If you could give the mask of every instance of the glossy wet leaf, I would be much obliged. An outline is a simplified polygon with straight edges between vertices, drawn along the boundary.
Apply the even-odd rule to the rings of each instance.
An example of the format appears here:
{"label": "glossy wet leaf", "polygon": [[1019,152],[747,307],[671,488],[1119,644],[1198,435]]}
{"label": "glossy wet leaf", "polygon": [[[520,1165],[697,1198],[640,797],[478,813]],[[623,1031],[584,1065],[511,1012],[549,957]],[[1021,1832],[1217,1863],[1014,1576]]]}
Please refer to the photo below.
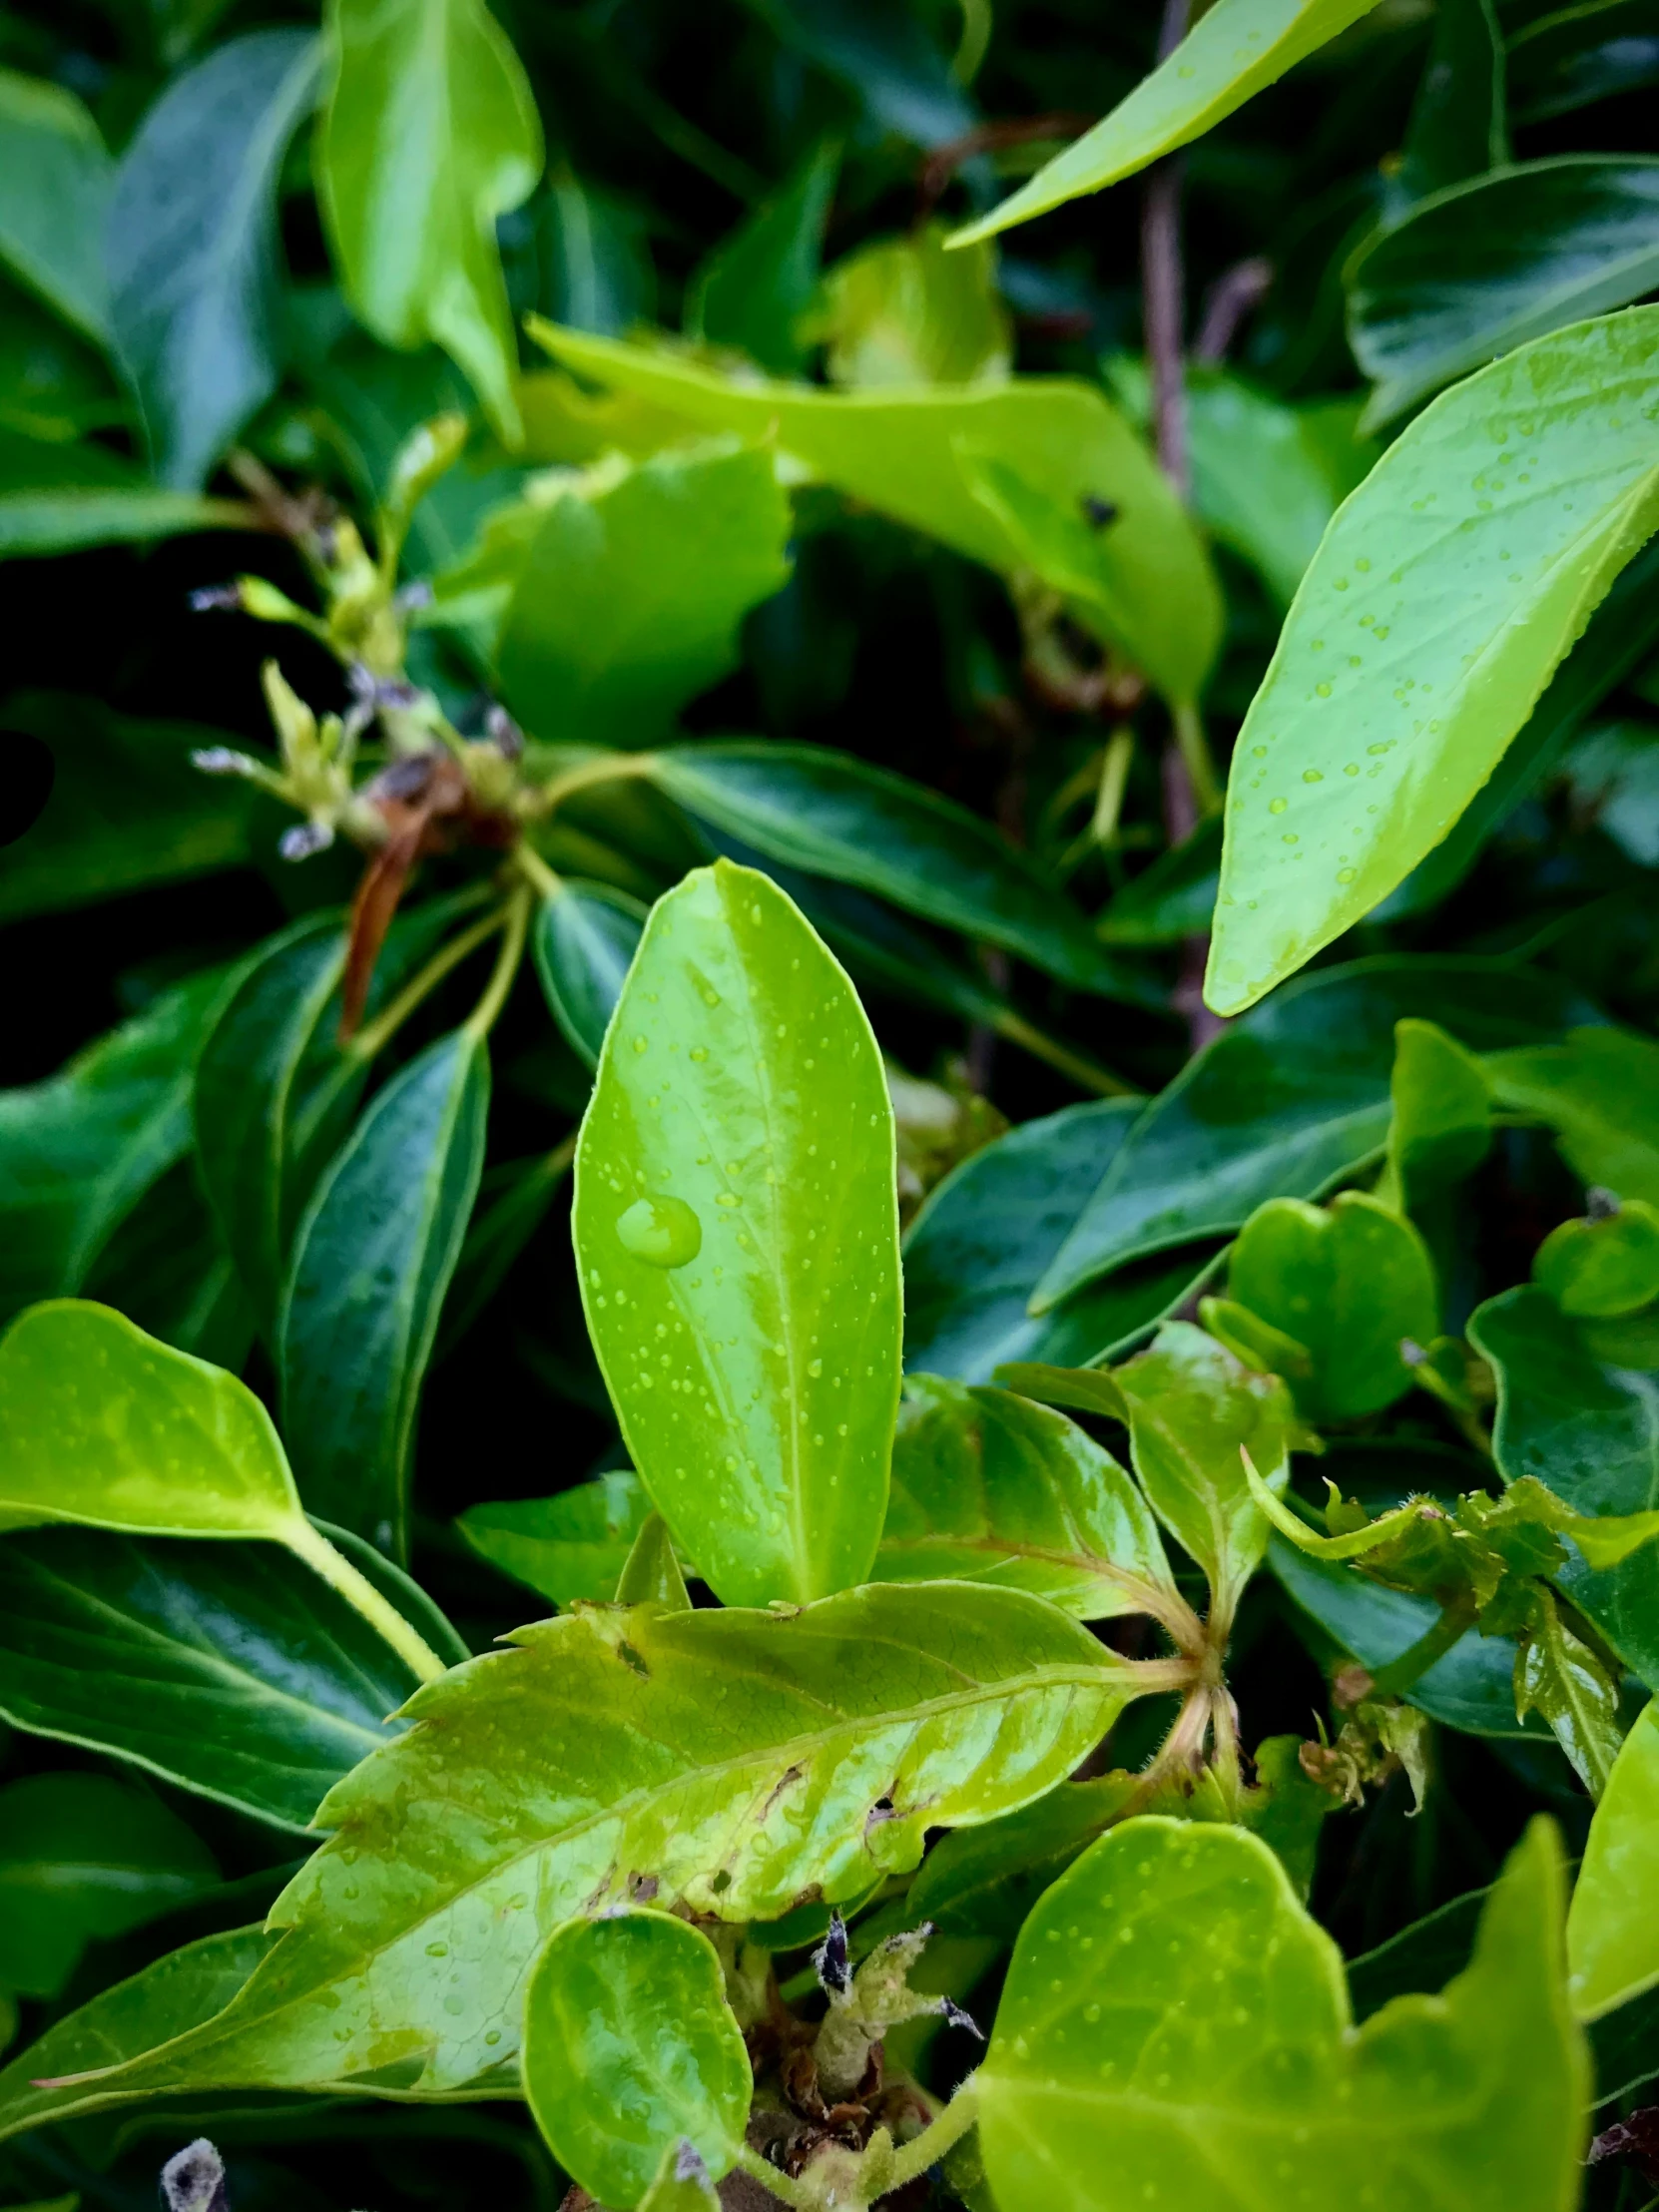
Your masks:
{"label": "glossy wet leaf", "polygon": [[580,1599],[608,1603],[615,1598],[618,1579],[653,1506],[632,1469],[618,1469],[545,1498],[472,1505],[454,1524],[469,1546],[505,1574],[563,1608]]}
{"label": "glossy wet leaf", "polygon": [[1172,53],[1106,117],[985,218],[958,232],[952,243],[961,247],[1124,179],[1207,132],[1292,67],[1365,16],[1377,0],[1216,0]]}
{"label": "glossy wet leaf", "polygon": [[143,2098],[145,2089],[108,2089],[100,2079],[43,2089],[38,2083],[120,2065],[199,2025],[230,2001],[271,1947],[271,1938],[259,1925],[215,1935],[185,1946],[103,1992],[55,2024],[0,2070],[0,2140],[45,2123]]}
{"label": "glossy wet leaf", "polygon": [[1549,1724],[1581,1781],[1594,1799],[1601,1798],[1620,1745],[1619,1686],[1602,1659],[1564,1620],[1551,1592],[1535,1593],[1515,1679],[1516,1709],[1521,1718],[1536,1710]]}
{"label": "glossy wet leaf", "polygon": [[1509,91],[1517,122],[1530,123],[1566,113],[1599,100],[1659,82],[1659,29],[1645,0],[1580,0],[1580,4],[1554,9],[1518,27],[1508,46]]}
{"label": "glossy wet leaf", "polygon": [[191,1829],[149,1792],[98,1773],[63,1772],[31,1775],[0,1787],[0,1989],[37,1998],[60,1996],[89,1941],[124,1935],[212,1888],[220,1878],[213,1858]]}
{"label": "glossy wet leaf", "polygon": [[672,452],[574,483],[545,510],[505,610],[497,656],[505,697],[528,731],[545,740],[634,745],[661,737],[681,708],[737,665],[740,620],[788,580],[789,506],[768,450],[725,442],[690,452]]}
{"label": "glossy wet leaf", "polygon": [[1448,0],[1435,14],[1427,59],[1407,125],[1395,188],[1411,201],[1506,165],[1509,159],[1504,35],[1493,0]]}
{"label": "glossy wet leaf", "polygon": [[532,946],[536,967],[551,1012],[567,1042],[591,1068],[598,1064],[606,1030],[643,931],[648,911],[639,901],[607,885],[576,880],[562,883],[558,893],[544,899],[535,918]]}
{"label": "glossy wet leaf", "polygon": [[1579,2017],[1595,2019],[1634,1999],[1659,1981],[1659,1718],[1651,1706],[1635,1722],[1623,1744],[1592,1821],[1568,1916],[1567,1940],[1572,1998]]}
{"label": "glossy wet leaf", "polygon": [[686,320],[688,332],[713,344],[739,348],[772,374],[786,377],[800,371],[809,350],[798,328],[816,290],[824,234],[839,166],[839,149],[825,143],[803,163],[782,193],[754,213],[717,247],[694,274],[688,293]]}
{"label": "glossy wet leaf", "polygon": [[871,1577],[880,1581],[987,1580],[1028,1590],[1086,1621],[1147,1609],[1171,1620],[1181,1609],[1153,1516],[1127,1472],[1078,1425],[1057,1412],[998,1388],[971,1388],[934,1376],[910,1375],[894,1437],[891,1497]]}
{"label": "glossy wet leaf", "polygon": [[245,1363],[255,1336],[254,1318],[201,1187],[194,1158],[182,1158],[146,1192],[105,1245],[84,1286],[85,1296],[120,1313],[166,1344],[235,1371]]}
{"label": "glossy wet leaf", "polygon": [[1442,396],[1405,430],[1335,520],[1303,585],[1234,751],[1220,895],[1206,993],[1216,1010],[1232,1014],[1253,1003],[1382,898],[1444,835],[1493,770],[1601,597],[1659,519],[1648,410],[1659,412],[1659,310],[1638,308],[1525,345]]}
{"label": "glossy wet leaf", "polygon": [[1390,1117],[1383,1174],[1378,1186],[1377,1196],[1401,1211],[1412,1212],[1455,1186],[1485,1159],[1492,1140],[1491,1084],[1484,1066],[1435,1023],[1405,1018],[1396,1025],[1394,1062],[1390,1078]]}
{"label": "glossy wet leaf", "polygon": [[525,1161],[508,1162],[486,1172],[480,1183],[480,1191],[443,1304],[433,1359],[440,1364],[456,1351],[496,1298],[518,1260],[536,1238],[573,1163],[575,1132],[549,1151]]}
{"label": "glossy wet leaf", "polygon": [[429,340],[443,347],[466,373],[497,430],[512,443],[521,429],[513,387],[518,357],[495,238],[495,220],[527,198],[542,171],[543,145],[535,104],[518,59],[498,22],[478,0],[331,0],[325,15],[332,73],[316,144],[318,195],[336,268],[356,314],[387,345],[410,348]]}
{"label": "glossy wet leaf", "polygon": [[148,113],[116,172],[108,238],[111,327],[116,350],[137,397],[156,474],[177,489],[197,490],[252,414],[275,391],[280,368],[280,255],[276,188],[289,140],[314,103],[321,60],[314,35],[295,28],[258,31],[232,41],[174,80]]}
{"label": "glossy wet leaf", "polygon": [[[1548,1823],[1536,1823],[1512,1855],[1484,1910],[1472,1962],[1438,1997],[1397,1997],[1355,2031],[1340,1951],[1303,1908],[1267,1846],[1238,1830],[1155,1820],[1133,1821],[1107,1834],[1043,1897],[1021,1935],[978,2085],[980,2136],[990,2183],[1003,2210],[1228,2207],[1259,2203],[1260,2178],[1272,2173],[1315,2212],[1353,2205],[1366,2190],[1380,2206],[1451,2202],[1475,2212],[1564,2212],[1577,2201],[1589,2084],[1587,2054],[1566,2006],[1561,1936],[1565,1885],[1559,1845]],[[1070,1973],[1056,1988],[1054,1931]]]}
{"label": "glossy wet leaf", "polygon": [[46,302],[90,337],[102,341],[108,329],[108,284],[102,252],[113,166],[97,126],[83,101],[67,87],[8,69],[0,72],[0,257]]}
{"label": "glossy wet leaf", "polygon": [[1238,1230],[1258,1205],[1274,1197],[1320,1198],[1378,1156],[1386,1142],[1395,1023],[1405,1015],[1432,1019],[1466,1046],[1488,1052],[1529,1031],[1540,1040],[1574,1018],[1574,999],[1555,982],[1471,960],[1365,961],[1308,977],[1236,1023],[1190,1063],[1135,1124],[1041,1281],[1033,1299],[1039,1311],[1144,1254]]}
{"label": "glossy wet leaf", "polygon": [[1350,335],[1356,357],[1376,386],[1367,409],[1367,427],[1380,428],[1457,377],[1526,342],[1638,298],[1659,282],[1659,162],[1572,155],[1501,170],[1435,193],[1360,253],[1349,274]]}
{"label": "glossy wet leaf", "polygon": [[658,786],[690,812],[767,855],[820,876],[859,885],[918,915],[1009,951],[1076,987],[1115,986],[1116,972],[1081,911],[1031,859],[980,819],[923,786],[846,755],[815,747],[724,741],[675,747],[654,757],[650,773]]}
{"label": "glossy wet leaf", "polygon": [[1618,1197],[1659,1204],[1659,1044],[1630,1030],[1607,1027],[1573,1030],[1564,1043],[1547,1049],[1515,1050],[1496,1055],[1489,1068],[1495,1101],[1505,1109],[1537,1118],[1554,1130],[1564,1159],[1585,1184],[1611,1189]]}
{"label": "glossy wet leaf", "polygon": [[163,993],[146,1011],[87,1048],[56,1077],[0,1096],[0,1315],[6,1318],[36,1299],[80,1290],[103,1249],[136,1204],[189,1149],[190,1064],[222,984],[218,977],[203,977]]}
{"label": "glossy wet leaf", "polygon": [[1411,1372],[1399,1348],[1403,1339],[1425,1346],[1439,1334],[1439,1304],[1432,1261],[1420,1236],[1409,1222],[1362,1192],[1348,1192],[1323,1209],[1295,1199],[1273,1200],[1250,1217],[1233,1249],[1229,1269],[1230,1297],[1313,1354],[1313,1374],[1291,1383],[1299,1407],[1312,1421],[1347,1420],[1375,1413],[1398,1399],[1411,1386]]}
{"label": "glossy wet leaf", "polygon": [[630,1912],[609,1919],[574,1919],[555,1932],[535,1964],[526,1994],[522,2069],[530,2110],[559,2163],[598,2203],[631,2209],[647,2194],[664,2160],[682,2142],[690,2142],[712,2179],[729,2171],[744,2135],[754,2081],[742,2031],[726,2000],[724,1968],[708,1935],[664,1913]]}
{"label": "glossy wet leaf", "polygon": [[614,1602],[624,1606],[652,1605],[679,1612],[689,1611],[691,1601],[668,1527],[660,1513],[652,1512],[642,1524],[625,1561],[616,1586]]}
{"label": "glossy wet leaf", "polygon": [[[1506,1292],[1479,1307],[1468,1323],[1469,1340],[1492,1366],[1498,1388],[1492,1445],[1499,1469],[1508,1482],[1532,1475],[1579,1512],[1594,1516],[1624,1516],[1659,1508],[1659,1450],[1652,1410],[1659,1370],[1659,1341],[1642,1341],[1642,1323],[1594,1323],[1569,1320],[1540,1288],[1526,1286]],[[1556,1578],[1569,1597],[1590,1617],[1632,1669],[1652,1686],[1659,1685],[1659,1552],[1644,1546],[1616,1566],[1595,1570],[1574,1559]]]}
{"label": "glossy wet leaf", "polygon": [[420,1391],[448,1285],[459,1256],[481,1174],[490,1085],[487,1047],[463,1028],[427,1047],[379,1092],[316,1188],[299,1230],[277,1324],[284,1431],[308,1506],[398,1552],[406,1542],[408,1464]]}
{"label": "glossy wet leaf", "polygon": [[[387,1720],[415,1686],[415,1676],[362,1618],[301,1563],[276,1545],[194,1542],[61,1527],[9,1534],[0,1544],[0,1715],[17,1728],[127,1760],[157,1777],[277,1827],[304,1830],[329,1787],[393,1732]],[[335,1531],[335,1541],[451,1661],[467,1654],[429,1600],[366,1547]]]}
{"label": "glossy wet leaf", "polygon": [[103,544],[135,543],[202,530],[233,527],[246,522],[246,510],[238,504],[156,485],[128,459],[93,441],[67,446],[0,429],[0,558],[51,555]]}
{"label": "glossy wet leaf", "polygon": [[588,1326],[635,1465],[678,1539],[727,1603],[814,1596],[863,1579],[880,1531],[898,1377],[901,1318],[891,1111],[877,1047],[848,980],[786,896],[761,875],[723,862],[688,876],[656,906],[613,1022],[577,1153],[574,1235]]}
{"label": "glossy wet leaf", "polygon": [[1142,1109],[1139,1100],[1107,1100],[1069,1108],[1016,1127],[963,1162],[931,1192],[904,1236],[905,1366],[977,1383],[990,1381],[999,1365],[1032,1360],[1062,1367],[1088,1364],[1157,1318],[1185,1292],[1198,1268],[1188,1257],[1089,1290],[1034,1322],[1026,1303],[1075,1216],[1079,1193],[1096,1185]]}
{"label": "glossy wet leaf", "polygon": [[994,252],[983,247],[952,255],[946,252],[942,228],[929,224],[900,238],[875,240],[837,261],[826,274],[809,324],[811,335],[827,344],[826,369],[832,384],[855,388],[894,385],[997,383],[1012,369],[1012,323],[997,293]]}
{"label": "glossy wet leaf", "polygon": [[[740,383],[664,354],[532,321],[532,334],[565,364],[611,387],[656,402],[708,428],[761,437],[775,425],[779,446],[823,481],[1007,576],[1029,568],[1032,548],[1026,535],[1016,541],[975,492],[962,467],[963,453],[995,452],[1041,515],[1070,519],[1086,498],[1106,502],[1117,516],[1099,539],[1096,598],[1078,612],[1088,628],[1100,629],[1107,594],[1114,622],[1107,642],[1121,645],[1172,697],[1191,698],[1201,688],[1219,643],[1220,609],[1214,581],[1199,541],[1139,438],[1096,388],[1064,378],[1020,378],[986,389],[890,389],[836,394],[789,383]],[[1073,579],[1069,568],[1047,580],[1064,592]]]}
{"label": "glossy wet leaf", "polygon": [[1659,1298],[1659,1213],[1638,1199],[1611,1213],[1557,1224],[1533,1257],[1532,1280],[1572,1319],[1612,1319],[1635,1313]]}
{"label": "glossy wet leaf", "polygon": [[524,1976],[546,1937],[575,1912],[623,1902],[653,1877],[655,1905],[742,1920],[775,1917],[818,1884],[828,1896],[858,1896],[881,1875],[917,1865],[926,1830],[986,1820],[1040,1795],[1072,1769],[1137,1687],[1125,1664],[1054,1608],[1023,1593],[940,1584],[849,1591],[793,1615],[739,1611],[584,1611],[516,1633],[515,1649],[458,1668],[412,1702],[415,1730],[359,1769],[325,1803],[319,1821],[338,1830],[274,1907],[273,1925],[290,1933],[234,2006],[208,2028],[102,2087],[317,2085],[395,2062],[399,2085],[439,2092],[482,2076],[511,2084]]}
{"label": "glossy wet leaf", "polygon": [[78,907],[152,884],[183,881],[241,864],[250,856],[251,788],[233,779],[206,779],[189,763],[192,750],[224,741],[223,734],[190,723],[128,718],[65,692],[15,694],[5,705],[7,726],[33,734],[49,747],[57,767],[52,793],[26,839],[8,849],[0,884],[0,920]]}

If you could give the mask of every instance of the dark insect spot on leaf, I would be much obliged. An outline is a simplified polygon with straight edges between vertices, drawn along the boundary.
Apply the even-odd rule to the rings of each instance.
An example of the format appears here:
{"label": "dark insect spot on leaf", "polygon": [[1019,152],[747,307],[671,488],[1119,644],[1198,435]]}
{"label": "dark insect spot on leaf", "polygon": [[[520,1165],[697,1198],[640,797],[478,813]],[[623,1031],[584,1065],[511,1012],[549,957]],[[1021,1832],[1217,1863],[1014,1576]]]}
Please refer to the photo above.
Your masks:
{"label": "dark insect spot on leaf", "polygon": [[1117,519],[1120,511],[1116,504],[1094,495],[1084,494],[1080,499],[1080,506],[1085,520],[1096,530],[1103,530]]}
{"label": "dark insect spot on leaf", "polygon": [[616,1648],[619,1656],[631,1669],[644,1678],[650,1679],[651,1670],[648,1664],[634,1647],[626,1641],[619,1641]]}
{"label": "dark insect spot on leaf", "polygon": [[871,1828],[898,1817],[897,1810],[891,1796],[884,1796],[875,1802],[866,1818],[864,1826],[866,1835]]}
{"label": "dark insect spot on leaf", "polygon": [[10,845],[26,833],[40,816],[52,792],[55,780],[55,760],[47,746],[30,732],[14,729],[0,729],[0,846]]}
{"label": "dark insect spot on leaf", "polygon": [[723,1895],[731,1886],[732,1877],[727,1870],[721,1869],[715,1874],[711,1882],[711,1888],[716,1895]]}
{"label": "dark insect spot on leaf", "polygon": [[828,1932],[823,1942],[812,1954],[812,1961],[822,1984],[828,1991],[843,1993],[850,1986],[851,1974],[845,1926],[838,1913],[832,1911]]}
{"label": "dark insect spot on leaf", "polygon": [[634,1874],[629,1877],[629,1894],[632,1901],[638,1904],[648,1904],[654,1901],[659,1893],[661,1885],[658,1876]]}
{"label": "dark insect spot on leaf", "polygon": [[786,1770],[772,1790],[758,1817],[759,1822],[763,1823],[768,1819],[784,1792],[802,1777],[803,1769],[797,1764]]}

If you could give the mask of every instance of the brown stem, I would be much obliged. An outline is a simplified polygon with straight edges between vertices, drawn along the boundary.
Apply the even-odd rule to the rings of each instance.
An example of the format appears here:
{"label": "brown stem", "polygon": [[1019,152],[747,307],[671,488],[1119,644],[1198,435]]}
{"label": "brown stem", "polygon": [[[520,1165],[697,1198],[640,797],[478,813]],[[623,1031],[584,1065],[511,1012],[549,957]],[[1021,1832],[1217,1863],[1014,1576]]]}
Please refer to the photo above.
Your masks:
{"label": "brown stem", "polygon": [[1263,257],[1250,257],[1227,270],[1208,292],[1193,352],[1195,360],[1208,366],[1220,365],[1226,359],[1243,320],[1259,305],[1271,285],[1274,274],[1273,265]]}

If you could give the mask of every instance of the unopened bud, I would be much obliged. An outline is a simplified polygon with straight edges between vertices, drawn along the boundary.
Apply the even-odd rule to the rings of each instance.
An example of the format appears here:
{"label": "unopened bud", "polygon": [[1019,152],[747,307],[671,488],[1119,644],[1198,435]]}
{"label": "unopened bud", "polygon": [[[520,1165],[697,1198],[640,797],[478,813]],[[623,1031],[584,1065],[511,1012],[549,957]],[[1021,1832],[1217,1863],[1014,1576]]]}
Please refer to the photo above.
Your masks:
{"label": "unopened bud", "polygon": [[240,584],[232,582],[198,588],[189,594],[189,607],[196,612],[221,611],[241,611],[244,604]]}
{"label": "unopened bud", "polygon": [[278,841],[278,852],[285,861],[297,862],[329,847],[334,840],[334,830],[330,825],[317,821],[294,826],[285,830]]}

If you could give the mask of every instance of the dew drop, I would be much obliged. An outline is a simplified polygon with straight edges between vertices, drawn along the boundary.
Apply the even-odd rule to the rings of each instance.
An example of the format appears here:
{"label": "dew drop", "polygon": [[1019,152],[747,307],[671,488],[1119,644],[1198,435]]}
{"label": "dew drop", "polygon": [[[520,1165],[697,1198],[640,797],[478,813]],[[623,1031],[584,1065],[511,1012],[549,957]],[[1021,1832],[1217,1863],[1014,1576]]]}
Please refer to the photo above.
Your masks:
{"label": "dew drop", "polygon": [[1271,801],[1269,805],[1270,814],[1277,816],[1287,811],[1288,801],[1282,796]]}
{"label": "dew drop", "polygon": [[1314,785],[1324,781],[1323,772],[1311,768],[1303,772],[1303,780],[1305,784]]}
{"label": "dew drop", "polygon": [[1338,869],[1336,880],[1341,884],[1349,884],[1356,880],[1357,871],[1353,866]]}
{"label": "dew drop", "polygon": [[626,1252],[649,1265],[670,1270],[682,1267],[697,1257],[703,1240],[699,1217],[684,1201],[672,1195],[638,1199],[617,1219],[616,1236]]}
{"label": "dew drop", "polygon": [[1323,682],[1316,686],[1316,694],[1322,698],[1330,698],[1332,694],[1332,686],[1327,682]]}

